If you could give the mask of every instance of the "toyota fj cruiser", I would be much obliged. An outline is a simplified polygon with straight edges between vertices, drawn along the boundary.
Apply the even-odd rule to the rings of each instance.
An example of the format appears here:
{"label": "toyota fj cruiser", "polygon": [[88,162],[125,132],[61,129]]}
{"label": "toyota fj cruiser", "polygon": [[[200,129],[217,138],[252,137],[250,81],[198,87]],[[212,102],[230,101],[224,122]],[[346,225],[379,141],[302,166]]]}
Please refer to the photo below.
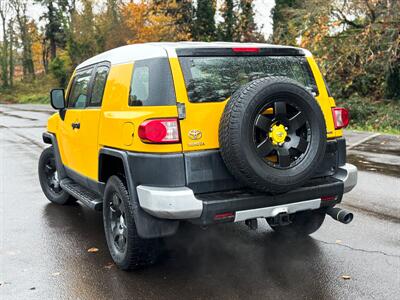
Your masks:
{"label": "toyota fj cruiser", "polygon": [[116,264],[123,269],[132,269],[154,262],[160,249],[160,238],[176,233],[181,220],[205,226],[218,223],[245,221],[250,228],[256,228],[258,218],[265,218],[274,231],[284,234],[306,235],[315,231],[323,224],[326,213],[343,223],[349,223],[353,217],[351,213],[334,207],[357,183],[357,168],[346,163],[346,148],[341,129],[348,124],[348,114],[345,109],[337,107],[311,54],[306,49],[264,44],[208,43],[176,43],[153,43],[124,46],[98,55],[77,66],[66,91],[58,89],[51,90],[51,104],[58,112],[49,118],[43,141],[51,146],[43,151],[39,161],[39,180],[44,193],[51,202],[65,204],[78,200],[92,209],[102,210],[105,234],[110,253]]}

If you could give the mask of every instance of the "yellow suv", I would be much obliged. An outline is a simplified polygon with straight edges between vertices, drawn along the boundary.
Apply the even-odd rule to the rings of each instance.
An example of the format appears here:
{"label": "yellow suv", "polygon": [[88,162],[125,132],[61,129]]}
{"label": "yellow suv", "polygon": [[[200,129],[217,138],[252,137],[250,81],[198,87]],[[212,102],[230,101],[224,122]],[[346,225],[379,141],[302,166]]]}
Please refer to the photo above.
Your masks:
{"label": "yellow suv", "polygon": [[357,183],[357,169],[346,162],[346,147],[342,132],[349,119],[346,109],[337,107],[311,54],[306,50],[300,48],[263,44],[179,42],[129,45],[102,53],[84,62],[77,67],[66,90],[58,89],[51,90],[51,104],[58,112],[49,118],[43,140],[52,146],[43,151],[39,161],[39,178],[44,194],[54,203],[65,204],[78,200],[89,207],[103,212],[105,234],[111,255],[117,265],[123,269],[137,268],[154,262],[160,251],[160,238],[176,233],[181,220],[204,226],[217,223],[244,221],[252,229],[256,228],[260,218],[265,219],[276,232],[289,235],[311,234],[323,224],[326,213],[343,223],[349,223],[353,217],[351,213],[334,207]]}

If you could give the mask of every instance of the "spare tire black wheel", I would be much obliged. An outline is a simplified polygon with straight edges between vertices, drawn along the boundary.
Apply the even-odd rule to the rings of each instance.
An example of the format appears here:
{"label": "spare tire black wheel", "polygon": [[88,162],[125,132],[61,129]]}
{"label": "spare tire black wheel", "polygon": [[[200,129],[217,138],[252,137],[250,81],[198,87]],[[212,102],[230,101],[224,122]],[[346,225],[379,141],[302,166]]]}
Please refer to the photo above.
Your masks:
{"label": "spare tire black wheel", "polygon": [[302,185],[312,176],[320,164],[325,152],[326,142],[326,129],[324,117],[320,107],[313,95],[297,82],[285,77],[268,77],[255,80],[238,89],[232,96],[226,106],[219,126],[219,139],[221,155],[228,169],[239,181],[248,186],[265,192],[280,193],[285,192]]}

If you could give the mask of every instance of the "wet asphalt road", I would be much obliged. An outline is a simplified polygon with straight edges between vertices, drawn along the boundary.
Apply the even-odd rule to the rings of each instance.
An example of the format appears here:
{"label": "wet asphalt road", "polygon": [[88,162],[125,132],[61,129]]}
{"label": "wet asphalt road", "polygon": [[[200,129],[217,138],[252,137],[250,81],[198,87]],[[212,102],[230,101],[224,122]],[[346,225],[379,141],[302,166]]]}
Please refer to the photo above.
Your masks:
{"label": "wet asphalt road", "polygon": [[[356,213],[354,221],[348,225],[339,224],[328,217],[321,229],[309,238],[301,240],[285,240],[275,235],[264,221],[259,221],[259,230],[251,231],[243,224],[230,224],[215,226],[206,230],[184,223],[177,235],[165,240],[165,253],[158,264],[148,269],[129,273],[119,270],[114,266],[108,253],[103,231],[101,214],[90,210],[78,204],[64,207],[50,204],[41,191],[37,176],[37,160],[44,145],[41,141],[41,134],[45,129],[45,120],[49,115],[47,106],[0,106],[0,299],[136,299],[147,298],[162,299],[217,298],[228,299],[247,298],[280,299],[286,298],[335,299],[400,299],[400,137],[348,132],[349,160],[359,167],[359,183],[355,190],[345,196],[342,206]],[[95,253],[86,252],[91,246],[100,249]],[[342,279],[343,274],[351,279]]]}

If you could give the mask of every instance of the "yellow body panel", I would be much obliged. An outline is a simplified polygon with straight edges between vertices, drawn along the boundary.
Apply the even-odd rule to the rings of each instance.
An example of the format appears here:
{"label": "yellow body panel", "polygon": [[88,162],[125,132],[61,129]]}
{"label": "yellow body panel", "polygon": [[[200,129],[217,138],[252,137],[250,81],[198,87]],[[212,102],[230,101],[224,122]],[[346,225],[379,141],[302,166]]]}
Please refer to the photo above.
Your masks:
{"label": "yellow body panel", "polygon": [[[133,63],[115,65],[111,67],[106,84],[101,108],[68,109],[64,121],[57,113],[50,117],[47,126],[48,131],[56,134],[60,149],[62,162],[68,167],[81,174],[94,180],[98,180],[98,164],[99,150],[103,147],[108,147],[136,152],[155,153],[166,153],[194,151],[219,148],[218,134],[220,119],[227,101],[210,103],[193,103],[189,102],[183,75],[178,58],[169,58],[177,101],[185,105],[186,113],[186,118],[180,121],[180,128],[182,144],[150,144],[142,142],[138,136],[138,127],[143,121],[154,118],[178,118],[178,106],[129,106],[128,101],[131,78],[134,67]],[[328,138],[334,138],[342,135],[342,130],[335,130],[331,110],[335,105],[334,99],[328,96],[322,76],[317,65],[312,57],[307,57],[311,69],[314,75],[319,92],[316,98],[320,105],[325,118]],[[80,122],[81,128],[77,130],[71,127],[71,122]],[[272,113],[266,110],[265,114]]]}
{"label": "yellow body panel", "polygon": [[[177,98],[177,102],[185,104],[186,112],[186,118],[180,121],[180,125],[182,142],[182,147],[184,151],[192,151],[219,148],[218,134],[219,124],[223,111],[228,100],[221,102],[193,103],[189,102],[183,75],[178,58],[170,58],[170,62],[175,88]],[[189,137],[189,132],[192,130],[201,130],[201,137],[195,141]]]}
{"label": "yellow body panel", "polygon": [[80,156],[79,150],[80,146],[80,137],[79,139],[80,131],[72,128],[72,123],[79,122],[82,109],[67,109],[64,120],[59,123],[57,138],[62,161],[65,165],[71,169],[75,170],[79,170],[81,166],[79,162],[80,160],[79,156]]}
{"label": "yellow body panel", "polygon": [[306,58],[308,62],[315,79],[319,91],[319,95],[316,98],[320,106],[325,118],[327,133],[327,138],[329,139],[342,136],[342,130],[335,130],[333,118],[331,109],[336,106],[334,99],[328,95],[327,89],[326,89],[324,80],[320,71],[313,57],[310,56]]}
{"label": "yellow body panel", "polygon": [[79,130],[78,142],[76,146],[79,152],[77,162],[78,169],[76,171],[87,177],[92,179],[97,180],[98,176],[98,152],[99,150],[98,145],[99,121],[101,113],[100,108],[88,108],[81,111],[79,122],[81,123],[81,127]]}
{"label": "yellow body panel", "polygon": [[155,118],[176,118],[178,114],[176,106],[129,106],[128,101],[131,76],[133,69],[133,64],[117,65],[112,67],[109,74],[106,87],[103,98],[103,102],[101,112],[99,132],[99,148],[104,146],[138,152],[155,152],[159,153],[182,152],[181,144],[149,144],[142,142],[138,136],[138,127],[144,120]]}

